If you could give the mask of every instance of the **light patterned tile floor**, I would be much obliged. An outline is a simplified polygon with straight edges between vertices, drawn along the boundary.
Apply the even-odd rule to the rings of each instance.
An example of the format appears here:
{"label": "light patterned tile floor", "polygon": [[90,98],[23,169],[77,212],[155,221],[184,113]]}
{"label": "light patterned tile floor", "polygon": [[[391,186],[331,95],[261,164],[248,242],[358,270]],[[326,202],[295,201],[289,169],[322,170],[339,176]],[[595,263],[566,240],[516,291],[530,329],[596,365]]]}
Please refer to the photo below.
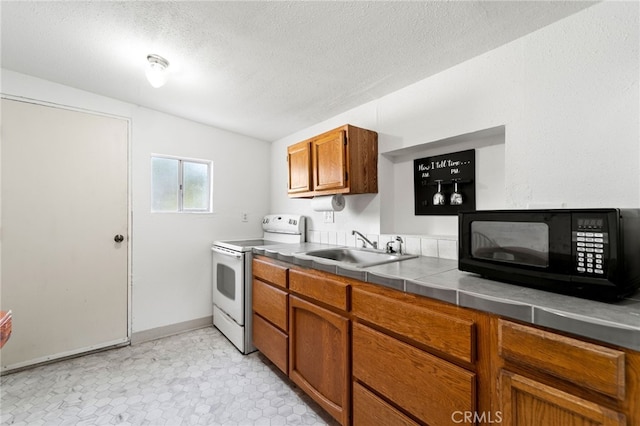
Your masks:
{"label": "light patterned tile floor", "polygon": [[336,425],[332,419],[258,352],[243,357],[216,328],[211,327],[153,341],[84,356],[5,375],[0,378],[0,421],[2,425],[206,425]]}

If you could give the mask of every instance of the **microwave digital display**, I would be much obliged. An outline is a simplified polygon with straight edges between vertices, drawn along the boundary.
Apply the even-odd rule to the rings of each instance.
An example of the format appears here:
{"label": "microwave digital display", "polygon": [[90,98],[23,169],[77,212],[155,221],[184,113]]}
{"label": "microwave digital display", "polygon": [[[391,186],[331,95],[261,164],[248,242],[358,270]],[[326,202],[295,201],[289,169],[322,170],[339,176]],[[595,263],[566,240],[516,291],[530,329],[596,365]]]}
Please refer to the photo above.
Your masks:
{"label": "microwave digital display", "polygon": [[592,218],[588,219],[582,218],[578,218],[577,223],[578,221],[578,228],[581,229],[602,229],[603,225],[603,219],[598,219]]}
{"label": "microwave digital display", "polygon": [[473,258],[545,268],[549,266],[549,226],[545,223],[538,222],[475,221],[471,222],[471,254]]}

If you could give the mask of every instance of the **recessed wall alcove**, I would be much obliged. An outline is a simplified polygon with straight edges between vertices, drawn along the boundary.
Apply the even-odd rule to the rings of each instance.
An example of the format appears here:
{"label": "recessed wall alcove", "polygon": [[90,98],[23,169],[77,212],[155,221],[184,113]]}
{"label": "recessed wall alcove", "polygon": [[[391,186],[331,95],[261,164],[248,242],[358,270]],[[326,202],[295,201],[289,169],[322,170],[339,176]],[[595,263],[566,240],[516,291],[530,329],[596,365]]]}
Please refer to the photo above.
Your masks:
{"label": "recessed wall alcove", "polygon": [[502,125],[468,133],[381,152],[379,169],[380,193],[380,222],[381,234],[392,234],[448,236],[457,236],[457,216],[418,216],[414,215],[413,164],[414,159],[445,154],[464,150],[475,149],[476,173],[475,179],[476,187],[476,209],[496,209],[505,208],[505,126]]}

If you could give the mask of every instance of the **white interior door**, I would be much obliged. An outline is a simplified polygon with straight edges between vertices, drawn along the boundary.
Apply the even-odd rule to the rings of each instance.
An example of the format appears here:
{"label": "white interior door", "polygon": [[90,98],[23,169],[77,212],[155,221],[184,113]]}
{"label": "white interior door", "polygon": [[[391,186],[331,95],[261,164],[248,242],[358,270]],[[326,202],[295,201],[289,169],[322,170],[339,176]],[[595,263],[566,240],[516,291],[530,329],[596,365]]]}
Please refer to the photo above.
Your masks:
{"label": "white interior door", "polygon": [[[13,311],[13,332],[1,354],[2,370],[8,370],[48,360],[128,342],[128,120],[17,101],[2,99],[1,185],[2,191],[1,309]],[[122,235],[125,239],[121,243],[114,240],[115,235]]]}

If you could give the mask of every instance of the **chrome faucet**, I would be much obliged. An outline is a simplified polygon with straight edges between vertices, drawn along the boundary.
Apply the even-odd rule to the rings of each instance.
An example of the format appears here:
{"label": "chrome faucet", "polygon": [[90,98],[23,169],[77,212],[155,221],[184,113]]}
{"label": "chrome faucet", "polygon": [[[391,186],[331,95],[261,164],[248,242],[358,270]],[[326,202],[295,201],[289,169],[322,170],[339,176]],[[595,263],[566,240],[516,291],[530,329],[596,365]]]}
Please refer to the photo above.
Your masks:
{"label": "chrome faucet", "polygon": [[403,241],[402,237],[398,236],[396,236],[395,240],[391,240],[386,243],[386,253],[396,253],[396,251],[393,246],[394,242],[398,242],[398,248],[397,253],[402,255],[403,254],[402,245],[404,241]]}
{"label": "chrome faucet", "polygon": [[402,237],[398,236],[396,236],[396,240],[398,243],[398,253],[402,255],[403,253],[403,245],[404,241],[403,241]]}
{"label": "chrome faucet", "polygon": [[[377,242],[372,242],[359,232],[355,230],[352,230],[352,235],[358,235],[359,237],[363,242],[363,247],[366,247],[367,243],[370,245],[371,245],[372,248],[377,249]],[[358,237],[355,238],[358,239]]]}

